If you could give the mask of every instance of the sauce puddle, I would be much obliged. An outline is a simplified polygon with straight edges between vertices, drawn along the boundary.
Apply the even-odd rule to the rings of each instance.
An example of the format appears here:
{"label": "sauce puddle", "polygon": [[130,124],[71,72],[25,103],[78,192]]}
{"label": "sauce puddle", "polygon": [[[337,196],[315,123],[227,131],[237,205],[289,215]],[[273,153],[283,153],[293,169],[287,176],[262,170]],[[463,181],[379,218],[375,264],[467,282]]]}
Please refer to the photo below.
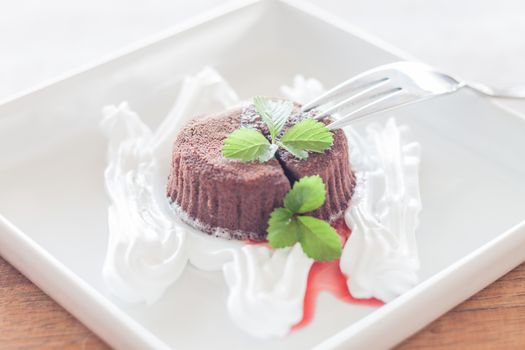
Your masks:
{"label": "sauce puddle", "polygon": [[[297,324],[292,327],[292,331],[297,330],[309,324],[313,318],[317,299],[319,294],[324,291],[332,294],[336,297],[344,302],[371,306],[380,306],[385,303],[375,298],[367,299],[358,299],[353,297],[348,290],[346,283],[346,277],[340,269],[339,263],[339,259],[329,262],[314,262],[308,275],[307,286],[304,300],[303,315],[303,319]],[[342,218],[334,222],[332,225],[340,236],[343,243],[344,244],[350,235],[351,231]]]}

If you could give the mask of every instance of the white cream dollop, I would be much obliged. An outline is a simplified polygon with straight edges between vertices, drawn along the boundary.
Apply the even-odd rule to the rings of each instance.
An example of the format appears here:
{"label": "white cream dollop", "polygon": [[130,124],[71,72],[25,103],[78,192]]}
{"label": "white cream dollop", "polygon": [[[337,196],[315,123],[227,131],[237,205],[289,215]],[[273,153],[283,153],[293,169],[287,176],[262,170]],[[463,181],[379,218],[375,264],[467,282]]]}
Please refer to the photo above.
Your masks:
{"label": "white cream dollop", "polygon": [[385,126],[374,124],[368,126],[365,140],[350,129],[349,139],[351,152],[350,157],[356,176],[356,189],[351,206],[345,213],[345,221],[353,231],[344,247],[340,263],[341,270],[348,276],[347,285],[352,295],[358,298],[376,298],[387,302],[402,294],[418,283],[419,261],[415,233],[421,208],[418,175],[418,168],[420,160],[420,147],[417,142],[403,143],[400,129],[396,124],[394,119],[389,119]]}
{"label": "white cream dollop", "polygon": [[186,263],[186,234],[183,228],[175,226],[169,214],[169,208],[163,197],[161,182],[158,177],[157,162],[151,149],[152,137],[151,131],[140,119],[137,114],[131,111],[126,103],[121,103],[118,107],[110,106],[103,109],[104,117],[101,126],[110,141],[108,153],[109,162],[105,172],[106,189],[111,201],[108,211],[109,239],[107,253],[103,268],[103,275],[110,290],[126,301],[131,302],[145,301],[151,303],[158,299],[165,289],[178,278]]}
{"label": "white cream dollop", "polygon": [[190,229],[188,249],[189,258],[193,266],[201,270],[208,271],[222,270],[229,290],[227,305],[228,312],[233,322],[241,329],[254,337],[263,338],[281,337],[289,333],[292,327],[302,319],[303,313],[303,302],[306,291],[308,274],[313,261],[305,255],[299,243],[293,247],[275,250],[263,245],[246,244],[242,242],[209,236]]}
{"label": "white cream dollop", "polygon": [[275,337],[281,337],[289,333],[291,326],[300,322],[302,318],[304,298],[306,291],[308,274],[313,261],[305,255],[299,243],[297,243],[292,247],[274,250],[264,246],[247,245],[240,249],[235,251],[233,260],[225,264],[223,268],[226,281],[230,289],[230,293],[228,297],[228,309],[233,320],[241,329],[251,335],[264,338]]}
{"label": "white cream dollop", "polygon": [[187,228],[183,225],[178,224],[166,199],[165,190],[166,173],[169,163],[172,142],[179,127],[188,120],[186,116],[206,112],[206,108],[226,108],[237,102],[238,97],[217,72],[209,68],[205,68],[199,74],[185,78],[179,96],[172,110],[154,133],[124,101],[118,106],[108,106],[103,109],[104,118],[99,125],[109,140],[108,155],[108,163],[105,173],[106,190],[110,198],[111,204],[108,209],[109,241],[103,268],[103,276],[111,293],[128,302],[141,302],[152,303],[162,296],[164,292],[181,274],[188,260],[188,246]]}

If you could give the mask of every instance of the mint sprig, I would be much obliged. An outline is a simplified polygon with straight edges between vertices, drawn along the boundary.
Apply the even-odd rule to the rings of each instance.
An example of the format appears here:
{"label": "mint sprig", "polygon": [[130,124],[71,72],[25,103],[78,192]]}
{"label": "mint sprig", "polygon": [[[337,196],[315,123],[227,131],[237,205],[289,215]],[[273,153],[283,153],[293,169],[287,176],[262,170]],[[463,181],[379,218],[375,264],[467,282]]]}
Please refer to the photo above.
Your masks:
{"label": "mint sprig", "polygon": [[[292,113],[293,105],[291,101],[279,100],[275,101],[258,96],[254,98],[254,107],[268,128],[271,138],[271,142],[260,132],[254,129],[245,128],[237,129],[224,140],[223,153],[224,158],[239,160],[247,162],[257,160],[263,162],[270,160],[274,155],[278,147],[285,149],[299,159],[306,159],[309,152],[322,153],[333,145],[333,136],[329,129],[322,123],[310,118],[302,120],[288,129],[281,138],[279,135]],[[267,142],[262,142],[263,137]]]}
{"label": "mint sprig", "polygon": [[324,204],[326,197],[326,187],[320,176],[310,176],[301,178],[286,195],[284,201],[284,208],[277,208],[273,210],[268,223],[267,238],[270,244],[274,248],[281,248],[291,246],[298,242],[307,256],[315,260],[322,261],[330,261],[339,258],[342,250],[341,243],[339,236],[334,228],[330,226],[327,222],[311,216],[303,215],[298,215],[311,211],[316,210]]}

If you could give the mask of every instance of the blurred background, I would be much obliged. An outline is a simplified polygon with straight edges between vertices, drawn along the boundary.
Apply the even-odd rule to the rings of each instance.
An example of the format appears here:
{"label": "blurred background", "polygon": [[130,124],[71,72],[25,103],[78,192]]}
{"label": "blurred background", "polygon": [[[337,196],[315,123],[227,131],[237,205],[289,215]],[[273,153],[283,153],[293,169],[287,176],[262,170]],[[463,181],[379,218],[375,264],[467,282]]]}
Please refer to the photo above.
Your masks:
{"label": "blurred background", "polygon": [[[225,5],[226,1],[214,0],[173,1],[151,0],[73,1],[61,0],[21,0],[0,2],[0,100],[77,68],[93,62],[217,6]],[[525,2],[521,0],[429,0],[425,1],[405,0],[390,1],[384,0],[307,0],[318,6],[424,61],[461,77],[499,87],[525,85]],[[525,102],[507,100],[503,103],[525,113]]]}

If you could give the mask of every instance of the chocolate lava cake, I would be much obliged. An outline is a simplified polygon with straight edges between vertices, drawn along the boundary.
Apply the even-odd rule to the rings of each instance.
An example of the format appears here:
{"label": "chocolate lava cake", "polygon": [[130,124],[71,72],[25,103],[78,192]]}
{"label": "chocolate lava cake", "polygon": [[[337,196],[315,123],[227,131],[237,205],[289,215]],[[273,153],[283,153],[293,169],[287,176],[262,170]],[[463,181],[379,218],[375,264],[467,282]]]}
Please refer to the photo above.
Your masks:
{"label": "chocolate lava cake", "polygon": [[[320,175],[326,185],[326,204],[311,214],[323,220],[332,220],[340,217],[347,207],[352,195],[355,182],[354,176],[350,168],[346,136],[342,130],[333,131],[334,141],[332,147],[323,153],[310,153],[307,159],[301,160],[284,150],[278,149],[275,158],[267,162],[247,162],[225,159],[221,152],[224,140],[234,131],[243,125],[257,128],[267,135],[264,124],[252,105],[200,118],[191,122],[179,132],[174,143],[171,170],[168,181],[167,195],[173,207],[182,220],[202,231],[217,236],[242,240],[246,239],[260,241],[265,240],[269,217],[274,208],[282,206],[284,197],[294,182],[304,176]],[[303,116],[296,113],[290,119],[283,132]]]}

